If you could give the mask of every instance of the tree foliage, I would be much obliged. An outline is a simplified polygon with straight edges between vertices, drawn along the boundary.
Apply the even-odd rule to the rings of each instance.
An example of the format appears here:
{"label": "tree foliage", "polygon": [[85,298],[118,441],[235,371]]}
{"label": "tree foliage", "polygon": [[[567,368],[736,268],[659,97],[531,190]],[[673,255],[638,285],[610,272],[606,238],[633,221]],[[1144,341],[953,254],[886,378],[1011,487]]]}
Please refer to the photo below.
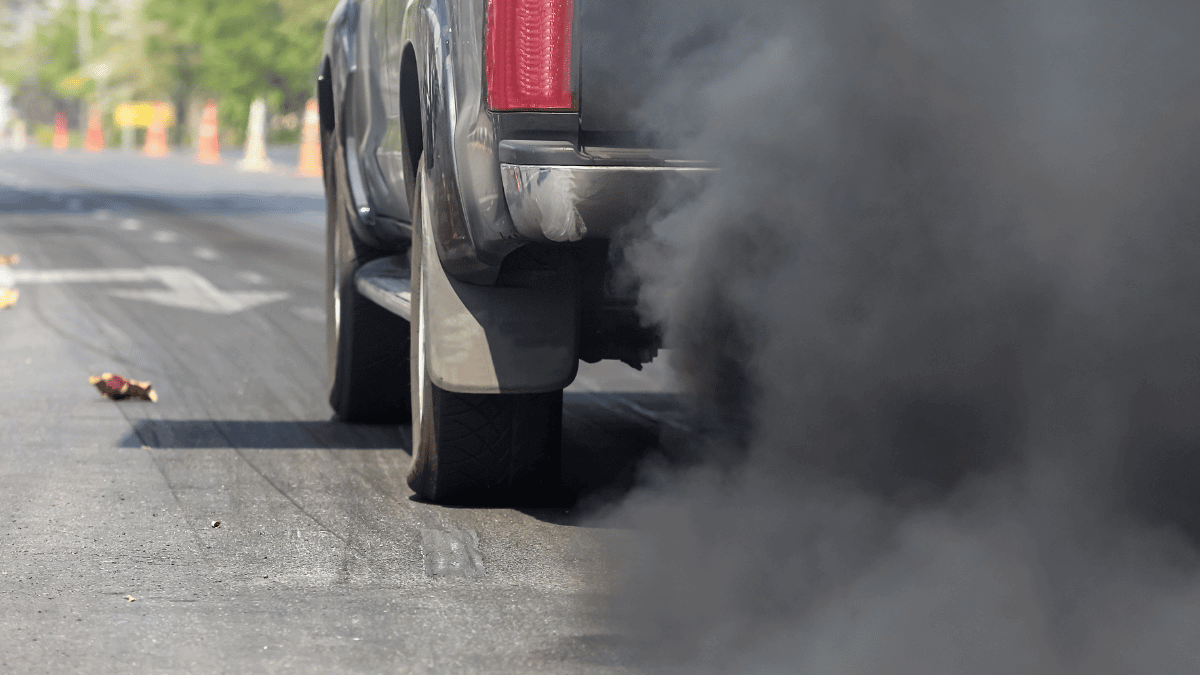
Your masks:
{"label": "tree foliage", "polygon": [[[98,104],[106,109],[129,100],[172,100],[183,119],[198,99],[219,98],[222,126],[236,135],[244,130],[250,101],[261,95],[276,112],[299,112],[313,92],[314,75],[325,25],[338,0],[67,0],[63,2],[27,0],[40,8],[37,30],[19,40],[11,31],[0,39],[0,78],[15,91],[36,89],[45,100]],[[91,25],[91,52],[80,59],[78,9],[81,5],[90,12],[83,25]]]}
{"label": "tree foliage", "polygon": [[146,44],[147,56],[161,65],[164,89],[167,82],[175,85],[168,93],[180,100],[196,95],[220,97],[221,117],[232,129],[235,119],[244,125],[250,102],[257,96],[265,96],[273,109],[298,110],[312,93],[314,70],[318,57],[325,23],[335,4],[334,0],[307,2],[300,0],[155,0],[146,5],[145,15],[153,27]]}

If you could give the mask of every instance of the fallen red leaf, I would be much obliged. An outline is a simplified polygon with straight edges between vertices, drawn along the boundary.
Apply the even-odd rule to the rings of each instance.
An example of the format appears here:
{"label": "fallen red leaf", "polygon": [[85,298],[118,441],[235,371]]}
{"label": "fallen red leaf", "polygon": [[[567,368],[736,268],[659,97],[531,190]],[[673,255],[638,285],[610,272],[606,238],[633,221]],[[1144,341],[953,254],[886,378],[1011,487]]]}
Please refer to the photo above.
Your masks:
{"label": "fallen red leaf", "polygon": [[154,391],[150,382],[130,380],[118,375],[110,373],[103,373],[102,375],[89,377],[89,382],[99,390],[101,394],[116,401],[132,398],[136,398],[153,402],[157,402],[157,395]]}

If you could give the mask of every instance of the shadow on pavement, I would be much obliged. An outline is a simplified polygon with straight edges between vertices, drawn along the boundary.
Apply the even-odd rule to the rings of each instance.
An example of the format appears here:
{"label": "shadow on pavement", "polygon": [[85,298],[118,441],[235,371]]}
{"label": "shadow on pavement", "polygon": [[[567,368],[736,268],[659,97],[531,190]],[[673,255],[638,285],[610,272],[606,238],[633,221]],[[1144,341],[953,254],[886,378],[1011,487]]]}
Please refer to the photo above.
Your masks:
{"label": "shadow on pavement", "polygon": [[578,525],[586,523],[594,512],[622,499],[637,483],[639,467],[651,460],[671,464],[678,460],[692,433],[694,420],[684,397],[676,393],[569,392],[564,393],[564,409],[562,451],[562,468],[565,505],[558,508],[519,508],[526,514],[544,521],[562,525]]}
{"label": "shadow on pavement", "polygon": [[[654,393],[565,393],[562,448],[563,501],[547,508],[528,507],[519,510],[544,521],[567,525],[581,524],[591,512],[620,499],[636,484],[639,467],[650,458],[670,464],[681,455],[678,450],[686,445],[690,436],[689,413],[679,394]],[[332,421],[167,420],[137,420],[132,433],[122,440],[122,447],[144,446],[156,449],[271,449],[392,450],[409,455],[409,436],[400,427],[355,425]]]}
{"label": "shadow on pavement", "polygon": [[157,449],[195,449],[218,448],[268,449],[306,449],[311,448],[405,450],[398,429],[393,426],[375,426],[353,425],[332,421],[274,421],[142,420],[135,423],[133,432],[123,440],[122,447],[144,446]]}

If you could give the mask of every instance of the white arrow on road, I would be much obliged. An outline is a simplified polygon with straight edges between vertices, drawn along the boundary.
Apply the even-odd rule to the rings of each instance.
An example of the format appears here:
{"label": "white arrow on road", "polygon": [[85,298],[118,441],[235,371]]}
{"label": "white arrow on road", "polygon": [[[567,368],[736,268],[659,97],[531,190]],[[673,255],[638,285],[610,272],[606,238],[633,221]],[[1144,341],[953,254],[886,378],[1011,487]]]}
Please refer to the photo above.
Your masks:
{"label": "white arrow on road", "polygon": [[[7,276],[16,284],[63,283],[117,283],[158,282],[166,286],[168,290],[117,290],[108,292],[113,296],[215,314],[232,314],[260,305],[285,299],[290,295],[285,292],[244,291],[222,291],[191,268],[162,266],[137,269],[75,269],[19,271],[14,270]],[[5,280],[0,278],[1,287]]]}

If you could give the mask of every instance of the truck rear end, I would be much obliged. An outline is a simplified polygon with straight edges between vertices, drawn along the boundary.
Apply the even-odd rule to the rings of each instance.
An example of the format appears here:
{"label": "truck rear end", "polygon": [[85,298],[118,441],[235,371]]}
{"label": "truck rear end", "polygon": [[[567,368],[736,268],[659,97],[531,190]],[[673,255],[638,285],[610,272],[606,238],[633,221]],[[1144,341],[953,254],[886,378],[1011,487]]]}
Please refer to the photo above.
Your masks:
{"label": "truck rear end", "polygon": [[518,501],[557,482],[562,392],[574,379],[579,361],[620,360],[638,369],[656,355],[659,341],[655,328],[643,324],[636,311],[636,289],[614,283],[618,240],[663,203],[664,196],[697,191],[713,167],[679,155],[643,122],[644,104],[654,82],[638,44],[645,38],[637,17],[650,19],[657,4],[649,0],[428,0],[406,5],[400,83],[402,133],[413,236],[409,259],[398,256],[362,268],[355,279],[360,293],[408,320],[414,455],[408,483],[423,498],[440,502]]}
{"label": "truck rear end", "polygon": [[670,182],[694,183],[698,173],[711,170],[705,163],[684,158],[667,147],[669,135],[661,126],[653,126],[643,105],[654,85],[654,67],[643,42],[645,21],[653,17],[651,0],[491,0],[488,4],[486,59],[488,107],[495,116],[499,155],[506,199],[517,231],[533,240],[561,242],[590,238],[609,239],[620,228],[646,212]]}

